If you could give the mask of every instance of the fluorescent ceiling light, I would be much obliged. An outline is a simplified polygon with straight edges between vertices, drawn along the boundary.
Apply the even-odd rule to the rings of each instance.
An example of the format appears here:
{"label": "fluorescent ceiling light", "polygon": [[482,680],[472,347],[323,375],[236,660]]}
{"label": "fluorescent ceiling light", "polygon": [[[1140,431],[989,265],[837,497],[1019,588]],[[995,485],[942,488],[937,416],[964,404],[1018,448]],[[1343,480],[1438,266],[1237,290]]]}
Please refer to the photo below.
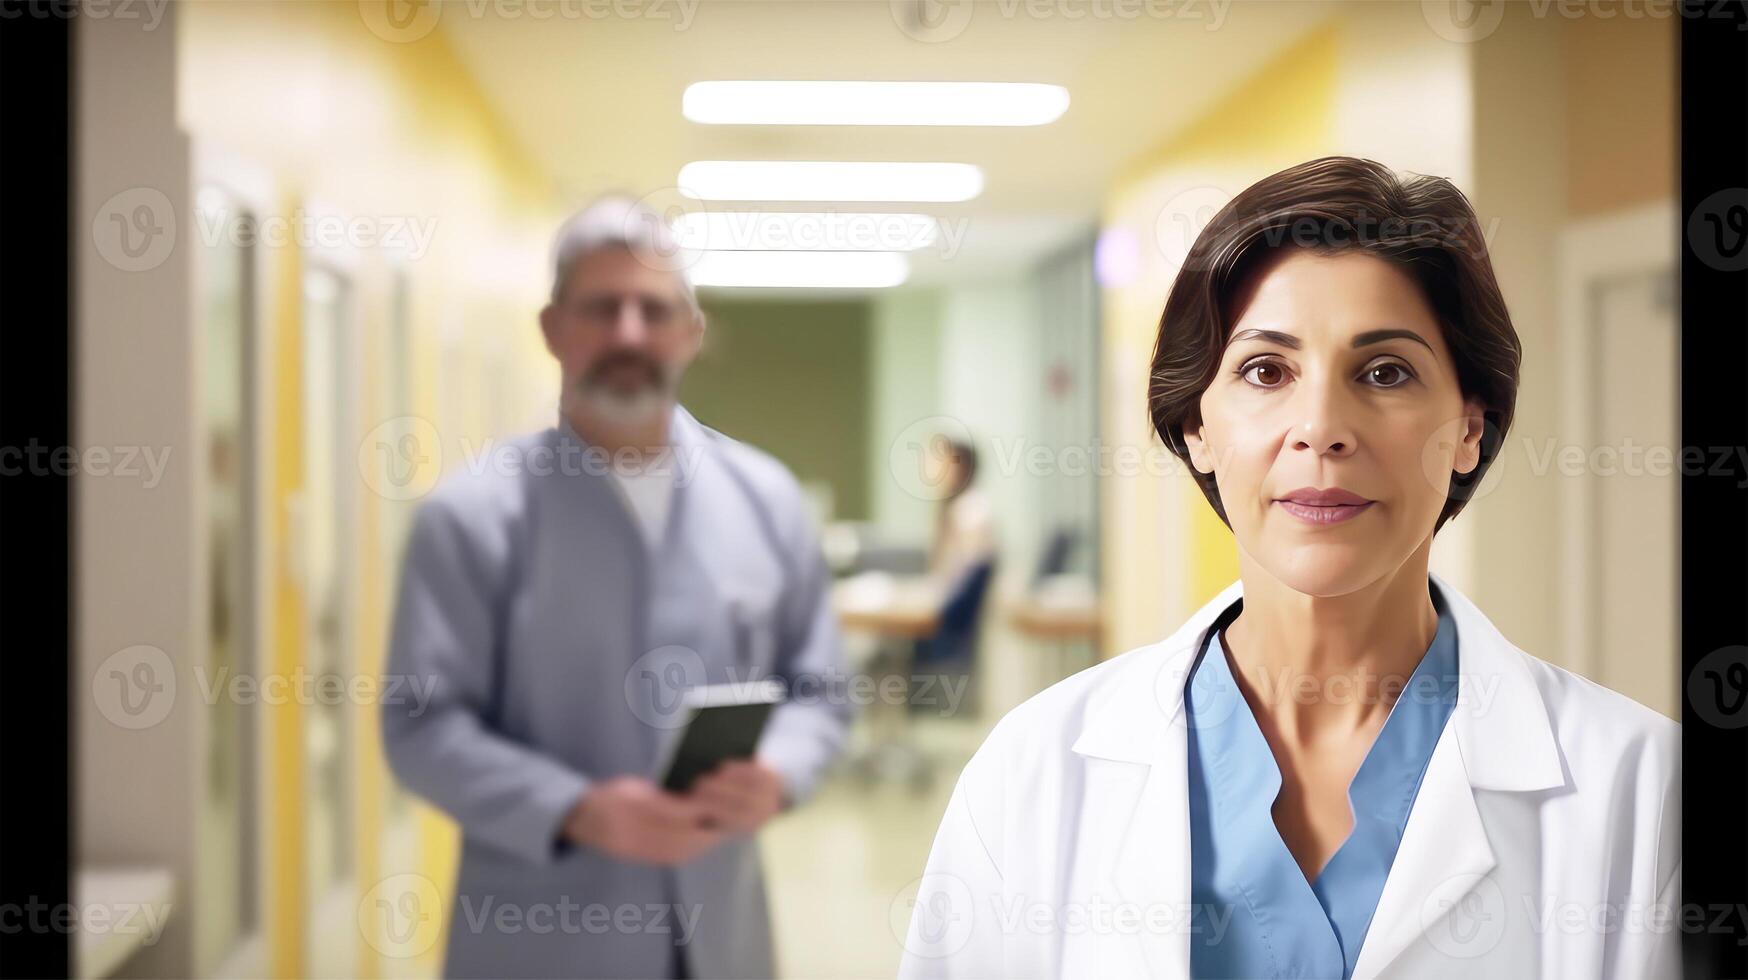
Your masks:
{"label": "fluorescent ceiling light", "polygon": [[709,200],[934,202],[963,202],[979,195],[984,184],[981,168],[965,163],[799,161],[694,161],[683,166],[676,181],[682,194],[691,198]]}
{"label": "fluorescent ceiling light", "polygon": [[682,112],[688,120],[706,124],[984,126],[1034,126],[1050,123],[1065,113],[1070,101],[1066,88],[1042,83],[880,81],[708,81],[691,84],[682,96]]}
{"label": "fluorescent ceiling light", "polygon": [[673,226],[680,248],[702,251],[745,250],[838,251],[909,251],[933,245],[939,234],[938,221],[929,215],[915,213],[710,211],[685,213]]}
{"label": "fluorescent ceiling light", "polygon": [[891,252],[712,251],[702,254],[689,270],[693,284],[700,287],[781,288],[883,288],[901,284],[908,277],[908,262],[902,254]]}

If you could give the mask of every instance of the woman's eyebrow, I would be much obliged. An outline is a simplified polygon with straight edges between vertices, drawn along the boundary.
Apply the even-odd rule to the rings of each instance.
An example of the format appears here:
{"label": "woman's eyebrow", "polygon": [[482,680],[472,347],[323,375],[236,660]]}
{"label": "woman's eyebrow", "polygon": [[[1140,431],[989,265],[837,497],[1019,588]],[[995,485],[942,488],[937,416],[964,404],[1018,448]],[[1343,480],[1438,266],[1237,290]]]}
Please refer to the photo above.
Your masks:
{"label": "woman's eyebrow", "polygon": [[1294,335],[1279,331],[1259,328],[1250,328],[1239,332],[1230,339],[1229,344],[1234,344],[1242,341],[1254,339],[1270,342],[1296,350],[1302,347],[1299,339]]}
{"label": "woman's eyebrow", "polygon": [[[1432,352],[1432,346],[1415,331],[1399,328],[1387,328],[1358,333],[1353,339],[1351,346],[1357,348],[1383,342],[1392,339],[1406,339],[1419,343]],[[1294,335],[1280,331],[1257,328],[1251,328],[1239,332],[1232,337],[1230,343],[1255,339],[1274,343],[1295,350],[1300,349],[1302,342]]]}
{"label": "woman's eyebrow", "polygon": [[1399,328],[1387,328],[1358,333],[1354,338],[1351,346],[1357,348],[1393,339],[1406,339],[1419,343],[1430,351],[1433,350],[1430,344],[1417,333],[1411,330]]}

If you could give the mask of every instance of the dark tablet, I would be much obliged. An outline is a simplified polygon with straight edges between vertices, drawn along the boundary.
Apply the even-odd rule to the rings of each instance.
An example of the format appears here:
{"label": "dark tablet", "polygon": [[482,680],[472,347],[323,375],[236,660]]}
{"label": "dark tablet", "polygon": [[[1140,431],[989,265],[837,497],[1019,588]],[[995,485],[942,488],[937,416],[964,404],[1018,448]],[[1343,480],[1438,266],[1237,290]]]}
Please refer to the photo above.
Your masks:
{"label": "dark tablet", "polygon": [[684,709],[687,714],[683,729],[670,745],[662,785],[669,792],[686,793],[696,779],[712,770],[724,760],[752,758],[765,725],[772,711],[782,698],[781,685],[771,683],[748,685],[721,685],[688,692]]}

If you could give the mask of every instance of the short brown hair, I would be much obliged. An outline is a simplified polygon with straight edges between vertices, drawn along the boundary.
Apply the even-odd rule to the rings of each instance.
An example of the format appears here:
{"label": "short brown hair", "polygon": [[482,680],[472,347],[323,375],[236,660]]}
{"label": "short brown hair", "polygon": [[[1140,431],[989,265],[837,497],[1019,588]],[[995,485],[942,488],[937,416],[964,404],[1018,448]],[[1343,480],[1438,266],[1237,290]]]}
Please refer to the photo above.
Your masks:
{"label": "short brown hair", "polygon": [[[1375,161],[1333,155],[1297,165],[1256,182],[1224,206],[1196,238],[1167,297],[1152,358],[1148,398],[1151,422],[1165,445],[1187,464],[1191,460],[1183,432],[1200,424],[1200,398],[1214,380],[1233,326],[1232,303],[1246,276],[1283,248],[1301,248],[1324,255],[1354,249],[1388,260],[1414,279],[1427,297],[1454,358],[1463,397],[1479,397],[1486,408],[1479,463],[1469,475],[1453,472],[1450,493],[1433,531],[1460,512],[1496,456],[1513,419],[1522,349],[1493,272],[1482,228],[1467,198],[1448,179],[1418,175],[1405,179]],[[1230,526],[1213,474],[1196,471],[1190,471],[1221,520]]]}

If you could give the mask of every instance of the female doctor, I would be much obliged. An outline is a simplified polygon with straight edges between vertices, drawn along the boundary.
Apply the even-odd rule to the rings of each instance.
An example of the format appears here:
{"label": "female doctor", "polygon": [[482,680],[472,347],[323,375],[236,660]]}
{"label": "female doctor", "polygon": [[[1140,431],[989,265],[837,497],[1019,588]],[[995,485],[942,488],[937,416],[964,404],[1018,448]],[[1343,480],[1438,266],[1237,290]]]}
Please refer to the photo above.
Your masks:
{"label": "female doctor", "polygon": [[1458,513],[1496,455],[1513,415],[1521,351],[1471,206],[1446,179],[1399,176],[1371,161],[1332,156],[1270,175],[1231,201],[1197,238],[1164,306],[1152,367],[1149,407],[1154,426],[1235,536],[1240,577],[1166,640],[1122,655],[1053,685],[1002,718],[964,770],[946,807],[910,917],[900,976],[1255,978],[1679,978],[1679,725],[1642,705],[1516,648],[1463,593],[1428,568],[1433,535]]}

